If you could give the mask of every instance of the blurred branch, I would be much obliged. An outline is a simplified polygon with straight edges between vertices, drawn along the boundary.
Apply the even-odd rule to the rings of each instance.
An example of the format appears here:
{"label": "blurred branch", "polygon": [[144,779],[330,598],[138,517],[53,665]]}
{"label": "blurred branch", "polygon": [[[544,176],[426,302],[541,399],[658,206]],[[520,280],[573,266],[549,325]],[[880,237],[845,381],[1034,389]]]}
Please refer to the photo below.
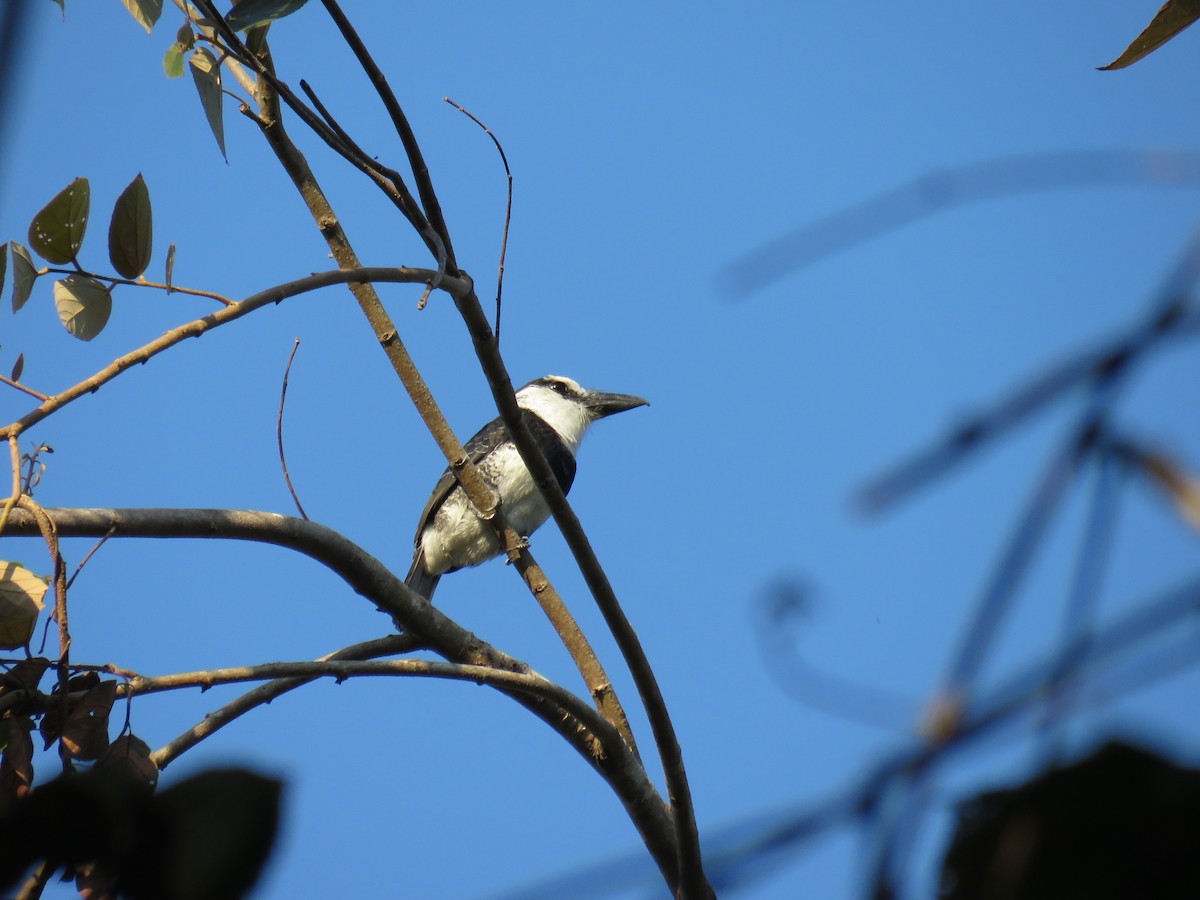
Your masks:
{"label": "blurred branch", "polygon": [[[1102,435],[1092,455],[1094,475],[1094,482],[1069,590],[1064,605],[1059,641],[1059,666],[1064,670],[1069,669],[1073,661],[1068,654],[1068,648],[1086,648],[1097,610],[1107,563],[1111,552],[1119,505],[1121,466],[1107,446],[1107,442]],[[1054,675],[1047,686],[1046,713],[1042,723],[1049,736],[1051,727],[1069,705],[1075,692],[1064,678]]]}
{"label": "blurred branch", "polygon": [[720,276],[721,285],[729,296],[743,298],[794,272],[946,209],[996,198],[1035,192],[1121,185],[1160,186],[1200,185],[1200,152],[1150,149],[1115,149],[1070,151],[1005,157],[929,172],[907,183],[815,221],[758,247],[727,266]]}
{"label": "blurred branch", "polygon": [[[959,730],[942,743],[908,739],[884,754],[881,760],[846,788],[817,803],[759,815],[735,825],[708,831],[705,843],[706,867],[714,885],[725,894],[759,880],[793,858],[801,845],[871,813],[894,780],[944,764],[986,738],[995,738],[1003,728],[1037,713],[1049,685],[1067,678],[1077,681],[1101,676],[1114,662],[1144,642],[1161,637],[1187,623],[1200,623],[1200,572],[1173,589],[1137,604],[1135,609],[1055,649],[981,695],[964,711]],[[632,856],[614,858],[536,885],[523,887],[509,896],[545,900],[556,897],[606,897],[618,889],[650,885],[650,876],[636,880],[636,862]],[[1106,699],[1140,685],[1120,682],[1105,692]],[[1163,655],[1157,648],[1148,648],[1141,658],[1152,663]]]}
{"label": "blurred branch", "polygon": [[1200,315],[1195,312],[1180,313],[1173,306],[1167,309],[1157,309],[1149,320],[1096,349],[1085,351],[1054,366],[989,409],[969,417],[937,443],[868,483],[859,493],[861,505],[870,512],[881,510],[950,470],[986,444],[1000,437],[1069,390],[1088,382],[1109,377],[1120,369],[1130,369],[1166,340],[1193,335],[1200,330]]}
{"label": "blurred branch", "polygon": [[874,686],[847,679],[812,664],[802,655],[798,645],[799,632],[812,624],[810,590],[797,579],[781,579],[769,587],[757,605],[759,612],[755,624],[763,661],[769,673],[782,690],[802,704],[837,718],[901,733],[911,725],[916,704],[913,700]]}

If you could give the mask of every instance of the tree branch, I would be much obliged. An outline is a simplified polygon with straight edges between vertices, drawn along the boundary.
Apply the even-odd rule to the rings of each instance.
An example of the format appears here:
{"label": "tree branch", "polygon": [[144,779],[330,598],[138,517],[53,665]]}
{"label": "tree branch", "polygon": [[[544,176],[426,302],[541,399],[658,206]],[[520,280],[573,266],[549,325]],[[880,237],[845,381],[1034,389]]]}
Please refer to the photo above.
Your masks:
{"label": "tree branch", "polygon": [[[112,538],[183,538],[244,540],[272,544],[304,553],[341,577],[349,586],[449,661],[530,675],[530,667],[486,643],[454,622],[413,591],[377,560],[339,533],[316,523],[265,512],[200,509],[46,509],[61,537],[96,537],[116,527]],[[639,762],[614,728],[605,720],[597,716],[594,731],[558,704],[505,687],[496,687],[542,719],[577,751],[614,790],[669,883],[677,884],[678,855],[671,816]],[[9,521],[8,536],[36,536],[39,532],[36,523],[26,510],[15,509]]]}
{"label": "tree branch", "polygon": [[[238,319],[265,306],[305,293],[335,284],[380,282],[425,283],[437,275],[433,270],[401,267],[356,267],[341,270],[318,273],[263,290],[232,305],[168,331],[153,341],[121,357],[89,378],[53,396],[25,416],[0,429],[0,440],[15,436],[82,396],[94,392],[127,369],[147,361],[167,349],[189,338],[198,337],[210,330]],[[468,283],[456,278],[443,279],[442,288],[450,292],[465,290]]]}

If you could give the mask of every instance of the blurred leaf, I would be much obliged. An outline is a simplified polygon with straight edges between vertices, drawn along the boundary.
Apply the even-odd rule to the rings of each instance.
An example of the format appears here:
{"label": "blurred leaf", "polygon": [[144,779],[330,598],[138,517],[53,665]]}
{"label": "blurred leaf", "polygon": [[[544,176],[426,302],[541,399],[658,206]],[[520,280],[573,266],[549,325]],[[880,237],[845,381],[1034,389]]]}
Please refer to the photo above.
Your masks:
{"label": "blurred leaf", "polygon": [[166,77],[171,78],[177,78],[183,76],[184,66],[184,48],[178,43],[172,43],[163,57],[163,67]]}
{"label": "blurred leaf", "polygon": [[24,358],[23,352],[19,354],[11,372],[10,379],[15,382],[19,382],[22,372],[23,374]]}
{"label": "blurred leaf", "polygon": [[164,0],[123,0],[125,6],[133,16],[149,33],[161,15]]}
{"label": "blurred leaf", "polygon": [[60,265],[75,261],[85,235],[88,220],[90,203],[90,186],[87,178],[76,179],[51,200],[34,218],[30,226],[28,238],[32,249],[52,264]]}
{"label": "blurred leaf", "polygon": [[236,30],[244,30],[276,20],[292,14],[304,6],[307,0],[240,0],[226,17],[228,24]]}
{"label": "blurred leaf", "polygon": [[176,41],[184,50],[188,50],[192,49],[195,43],[195,36],[191,27],[190,21],[186,21],[178,30],[176,36]]}
{"label": "blurred leaf", "polygon": [[0,740],[4,745],[3,753],[0,757],[0,807],[29,793],[33,778],[32,756],[34,747],[29,728],[29,719],[22,717],[10,716],[0,720]]}
{"label": "blurred leaf", "polygon": [[1115,61],[1099,69],[1105,71],[1124,68],[1142,59],[1185,29],[1200,17],[1200,0],[1168,0],[1157,13],[1152,21]]}
{"label": "blurred leaf", "polygon": [[132,734],[125,734],[113,741],[96,762],[95,768],[109,772],[119,777],[127,778],[132,783],[151,791],[157,786],[159,771],[151,756],[151,749],[143,740]]}
{"label": "blurred leaf", "polygon": [[222,101],[220,67],[213,55],[204,47],[195,50],[189,58],[192,73],[208,123],[217,142],[223,157],[227,160],[224,139],[222,112]]}
{"label": "blurred leaf", "polygon": [[73,758],[81,760],[94,760],[100,757],[109,746],[108,725],[111,708],[116,698],[117,682],[108,679],[89,691],[72,707],[62,731],[61,740]]}
{"label": "blurred leaf", "polygon": [[63,325],[73,336],[85,341],[91,341],[105,326],[111,313],[111,296],[104,284],[94,278],[83,276],[69,276],[56,282],[54,288],[55,305]]}
{"label": "blurred leaf", "polygon": [[170,243],[168,251],[165,266],[165,277],[164,281],[168,293],[171,292],[176,249],[176,244]]}
{"label": "blurred leaf", "polygon": [[8,248],[8,242],[0,244],[0,291],[3,291],[4,280],[7,270]]}
{"label": "blurred leaf", "polygon": [[959,805],[955,835],[944,857],[941,900],[1060,900],[1067,897],[1094,900],[1125,900],[1129,898],[1188,898],[1200,896],[1200,820],[1194,813],[1200,806],[1200,770],[1180,767],[1153,753],[1128,744],[1112,742],[1078,763],[1050,772],[1011,789],[983,793]]}
{"label": "blurred leaf", "polygon": [[0,695],[8,690],[36,690],[51,661],[43,657],[32,657],[21,661],[16,664],[4,674],[4,683],[0,685]]}
{"label": "blurred leaf", "polygon": [[244,896],[258,877],[274,843],[278,828],[282,785],[280,781],[237,769],[207,771],[165,790],[156,798],[170,842],[159,863],[161,881],[149,895],[175,898],[179,900],[213,900]]}
{"label": "blurred leaf", "polygon": [[234,769],[203,772],[155,795],[98,765],[91,770],[43,783],[19,801],[0,805],[0,894],[14,896],[13,888],[36,860],[50,857],[68,871],[86,870],[91,885],[120,885],[119,895],[130,900],[227,900],[246,896],[257,879],[273,844],[278,826],[281,785],[277,780]]}
{"label": "blurred leaf", "polygon": [[46,582],[18,564],[10,562],[0,563],[0,649],[14,649],[24,646],[31,636],[38,617],[43,607],[43,598],[47,589]]}
{"label": "blurred leaf", "polygon": [[22,245],[13,240],[11,245],[12,249],[14,282],[12,300],[13,312],[19,311],[31,294],[34,283],[38,275],[28,250]]}
{"label": "blurred leaf", "polygon": [[134,279],[141,275],[149,265],[152,247],[152,213],[148,189],[140,172],[120,195],[114,207],[109,230],[109,247],[110,259],[117,272],[127,279]]}

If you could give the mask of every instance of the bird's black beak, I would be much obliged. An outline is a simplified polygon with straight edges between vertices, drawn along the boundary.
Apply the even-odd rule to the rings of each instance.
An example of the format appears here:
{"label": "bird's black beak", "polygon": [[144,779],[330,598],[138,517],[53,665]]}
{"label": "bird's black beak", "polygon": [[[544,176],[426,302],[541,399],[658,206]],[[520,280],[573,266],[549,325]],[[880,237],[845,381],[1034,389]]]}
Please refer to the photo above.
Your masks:
{"label": "bird's black beak", "polygon": [[645,399],[637,396],[613,393],[589,392],[584,402],[593,420],[600,419],[621,412],[642,406],[648,406],[650,402]]}

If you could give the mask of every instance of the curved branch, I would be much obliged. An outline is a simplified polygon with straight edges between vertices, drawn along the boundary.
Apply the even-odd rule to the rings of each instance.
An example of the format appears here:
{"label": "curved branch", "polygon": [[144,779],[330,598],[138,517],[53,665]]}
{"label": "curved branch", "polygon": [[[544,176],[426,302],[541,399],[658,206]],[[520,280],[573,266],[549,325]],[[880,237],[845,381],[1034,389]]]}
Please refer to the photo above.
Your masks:
{"label": "curved branch", "polygon": [[[59,508],[45,510],[56,525],[59,537],[96,537],[116,528],[112,538],[182,538],[242,540],[273,544],[305,554],[341,577],[353,589],[448,660],[530,675],[530,667],[479,639],[414,592],[380,562],[344,536],[323,525],[273,513],[214,509],[89,509]],[[506,687],[496,687],[535,714],[560,735],[601,775],[619,797],[659,867],[673,884],[678,857],[671,815],[639,762],[611,724],[601,718],[586,723],[556,704]],[[15,509],[7,529],[8,536],[34,536],[40,534],[35,521],[24,509]]]}
{"label": "curved branch", "polygon": [[[201,721],[155,752],[156,764],[162,769],[184,752],[246,713],[310,682],[312,678],[293,677],[277,679],[252,689],[204,716]],[[355,660],[359,661],[408,652],[425,647],[426,643],[408,633],[401,633],[348,646],[320,658],[318,662],[333,660]]]}
{"label": "curved branch", "polygon": [[340,660],[280,662],[179,673],[162,676],[138,676],[127,682],[124,689],[128,695],[135,696],[185,688],[209,688],[217,685],[281,679],[302,679],[308,681],[330,676],[339,682],[352,678],[375,676],[425,677],[505,687],[551,701],[591,726],[602,720],[599,714],[580,698],[543,676],[530,672],[512,672],[485,666],[459,664],[418,659],[378,661]]}

